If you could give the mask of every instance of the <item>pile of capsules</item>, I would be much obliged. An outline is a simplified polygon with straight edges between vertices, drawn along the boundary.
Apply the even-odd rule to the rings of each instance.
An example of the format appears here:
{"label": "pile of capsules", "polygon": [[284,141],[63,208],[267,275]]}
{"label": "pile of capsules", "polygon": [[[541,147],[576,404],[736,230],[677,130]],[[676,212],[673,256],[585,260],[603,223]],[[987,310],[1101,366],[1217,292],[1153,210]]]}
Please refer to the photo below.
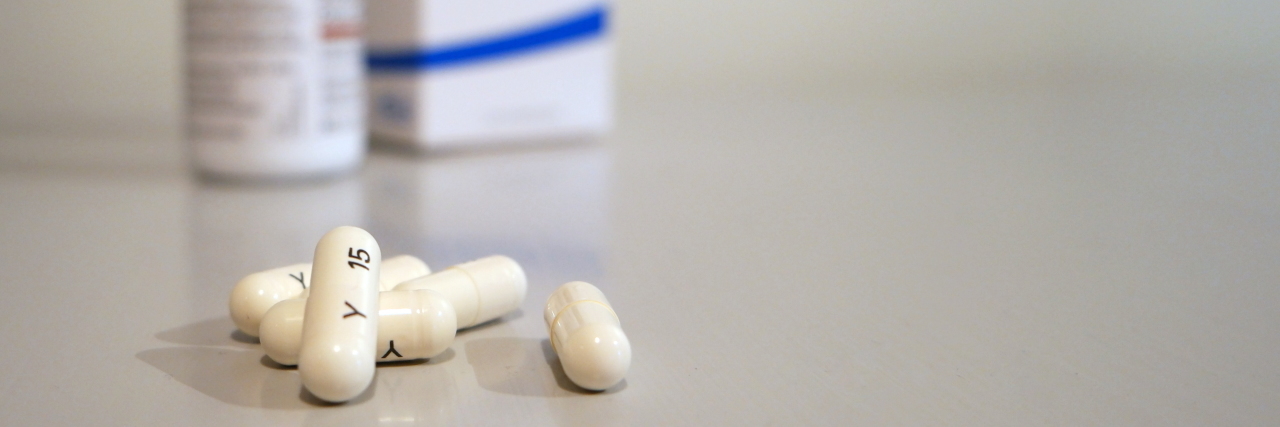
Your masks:
{"label": "pile of capsules", "polygon": [[[328,402],[344,402],[361,394],[371,384],[376,363],[426,359],[442,353],[451,345],[457,330],[487,322],[517,309],[525,298],[527,283],[522,268],[506,256],[493,256],[457,265],[432,274],[427,265],[415,257],[403,255],[383,260],[376,240],[362,228],[343,226],[326,233],[318,243],[312,264],[297,264],[251,274],[236,284],[229,303],[231,317],[242,332],[259,338],[267,356],[279,364],[297,367],[304,387],[315,396]],[[550,339],[568,379],[588,390],[604,390],[620,382],[630,367],[631,347],[611,306],[598,288],[584,282],[572,282],[563,285],[550,295],[543,313]]]}

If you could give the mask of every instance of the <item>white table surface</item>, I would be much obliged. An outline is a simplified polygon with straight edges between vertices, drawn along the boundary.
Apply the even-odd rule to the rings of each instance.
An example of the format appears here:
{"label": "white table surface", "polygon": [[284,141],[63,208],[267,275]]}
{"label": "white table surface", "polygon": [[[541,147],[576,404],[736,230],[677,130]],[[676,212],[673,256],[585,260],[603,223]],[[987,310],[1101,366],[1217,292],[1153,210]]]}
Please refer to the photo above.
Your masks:
{"label": "white table surface", "polygon": [[[673,98],[622,103],[618,131],[600,144],[413,157],[375,151],[361,174],[314,185],[253,187],[207,184],[191,178],[173,130],[6,134],[0,155],[0,425],[1018,425],[1274,425],[1280,420],[1280,85],[1274,79],[1223,77],[1165,81],[1059,82],[886,90],[822,98]],[[435,269],[491,254],[508,254],[526,267],[531,287],[519,312],[461,333],[448,352],[425,363],[380,367],[371,390],[347,405],[323,406],[304,398],[296,371],[271,367],[259,345],[235,333],[225,303],[237,278],[270,267],[308,260],[321,233],[343,224],[364,226],[379,239],[385,254],[419,255]],[[548,344],[540,308],[553,288],[572,279],[593,282],[611,299],[635,350],[626,382],[602,394],[583,393],[567,383]]]}

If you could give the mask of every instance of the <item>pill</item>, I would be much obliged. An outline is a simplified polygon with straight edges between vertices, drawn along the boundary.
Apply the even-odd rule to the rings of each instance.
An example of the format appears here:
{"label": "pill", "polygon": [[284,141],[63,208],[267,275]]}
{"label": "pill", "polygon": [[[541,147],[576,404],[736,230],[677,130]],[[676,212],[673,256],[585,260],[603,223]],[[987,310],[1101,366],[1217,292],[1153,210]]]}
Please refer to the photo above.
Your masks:
{"label": "pill", "polygon": [[604,390],[620,382],[628,371],[631,360],[631,347],[616,314],[601,291],[593,285],[583,282],[570,282],[559,287],[548,299],[544,312],[544,319],[547,325],[553,350],[557,353],[566,376],[578,386],[591,390]]}
{"label": "pill", "polygon": [[352,399],[364,391],[373,380],[377,339],[379,300],[378,278],[381,265],[381,251],[374,238],[366,231],[355,227],[342,226],[325,233],[317,245],[313,262],[311,284],[306,302],[298,360],[298,369],[303,386],[316,397],[331,402],[342,402]]}
{"label": "pill", "polygon": [[[268,309],[277,303],[286,299],[305,297],[307,288],[310,284],[310,274],[312,267],[310,263],[301,263],[250,274],[240,280],[232,290],[229,303],[230,315],[239,330],[251,336],[259,337],[259,325]],[[401,282],[430,274],[430,270],[426,264],[418,258],[408,255],[401,255],[383,261],[379,286],[381,290],[389,290]]]}
{"label": "pill", "polygon": [[[445,351],[454,339],[457,329],[456,314],[452,305],[441,295],[434,291],[425,289],[409,291],[386,291],[379,294],[378,346],[375,354],[377,363],[423,359],[433,357]],[[261,326],[261,343],[268,356],[274,361],[283,365],[296,365],[301,342],[305,300],[293,299],[280,302],[271,308],[264,317]]]}
{"label": "pill", "polygon": [[410,290],[427,289],[435,291],[444,296],[453,306],[456,311],[458,328],[466,328],[495,319],[517,309],[524,300],[527,289],[527,283],[525,275],[518,263],[508,257],[497,255],[483,258],[450,267],[436,273],[404,282],[396,286],[395,290]]}
{"label": "pill", "polygon": [[231,293],[229,302],[230,316],[238,329],[251,336],[259,336],[259,325],[266,311],[280,301],[300,296],[309,285],[311,265],[307,263],[301,263],[250,274],[237,282]]}

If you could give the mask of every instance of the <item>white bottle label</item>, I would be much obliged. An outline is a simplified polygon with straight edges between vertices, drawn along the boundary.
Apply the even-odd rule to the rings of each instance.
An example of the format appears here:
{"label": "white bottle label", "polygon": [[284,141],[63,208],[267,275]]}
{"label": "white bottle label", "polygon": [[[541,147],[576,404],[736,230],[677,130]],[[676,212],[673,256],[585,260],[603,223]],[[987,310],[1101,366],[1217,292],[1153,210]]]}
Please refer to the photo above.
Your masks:
{"label": "white bottle label", "polygon": [[327,134],[340,134],[346,132],[360,132],[363,127],[363,50],[360,36],[361,32],[362,2],[358,0],[323,0],[323,49],[319,68],[322,72],[321,95],[324,106],[319,125],[320,132]]}
{"label": "white bottle label", "polygon": [[209,142],[248,144],[304,143],[344,132],[358,132],[361,127],[362,68],[360,38],[360,2],[356,0],[187,0],[187,95],[188,137],[195,143]]}

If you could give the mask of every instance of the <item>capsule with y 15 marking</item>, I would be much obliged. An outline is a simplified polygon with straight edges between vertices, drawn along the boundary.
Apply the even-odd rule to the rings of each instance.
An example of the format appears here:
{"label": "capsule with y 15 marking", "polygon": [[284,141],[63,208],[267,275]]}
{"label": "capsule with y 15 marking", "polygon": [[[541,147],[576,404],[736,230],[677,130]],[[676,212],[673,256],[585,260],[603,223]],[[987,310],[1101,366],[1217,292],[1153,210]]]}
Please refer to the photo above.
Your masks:
{"label": "capsule with y 15 marking", "polygon": [[[457,330],[457,318],[453,305],[437,292],[423,289],[410,291],[386,291],[379,294],[377,362],[394,362],[430,358],[443,352],[451,345]],[[283,365],[297,365],[301,340],[305,300],[295,299],[280,302],[268,311],[261,324],[261,343],[268,356],[274,361]]]}
{"label": "capsule with y 15 marking", "polygon": [[[378,362],[401,361],[433,357],[447,349],[459,328],[464,328],[489,321],[517,309],[526,295],[527,285],[523,271],[515,261],[505,256],[492,256],[451,267],[438,273],[402,283],[393,290],[380,293]],[[261,322],[262,345],[271,359],[283,365],[296,365],[304,310],[301,300],[288,300],[273,306]]]}
{"label": "capsule with y 15 marking", "polygon": [[306,300],[298,362],[298,370],[304,387],[317,397],[330,402],[343,402],[356,397],[368,387],[373,378],[377,344],[379,301],[378,279],[382,263],[380,249],[375,239],[363,229],[347,226],[334,229],[324,235],[317,245],[313,262],[310,294]]}
{"label": "capsule with y 15 marking", "polygon": [[564,284],[549,296],[544,312],[544,319],[547,325],[551,343],[560,360],[566,376],[580,387],[592,390],[604,390],[618,383],[625,377],[631,363],[631,347],[617,316],[601,291],[589,283],[577,281]]}
{"label": "capsule with y 15 marking", "polygon": [[505,256],[496,255],[452,266],[436,273],[401,283],[395,286],[395,290],[412,290],[427,289],[435,291],[444,296],[453,306],[457,314],[457,328],[466,328],[495,319],[517,309],[524,300],[527,290],[527,280],[521,267],[513,260]]}
{"label": "capsule with y 15 marking", "polygon": [[[301,263],[251,274],[240,280],[231,293],[229,304],[230,315],[239,330],[251,336],[259,337],[259,326],[266,312],[276,304],[284,300],[305,297],[307,288],[310,284],[310,274],[313,266],[309,263]],[[430,269],[422,260],[409,255],[402,255],[386,259],[383,263],[379,283],[380,290],[389,290],[401,282],[430,274]]]}

